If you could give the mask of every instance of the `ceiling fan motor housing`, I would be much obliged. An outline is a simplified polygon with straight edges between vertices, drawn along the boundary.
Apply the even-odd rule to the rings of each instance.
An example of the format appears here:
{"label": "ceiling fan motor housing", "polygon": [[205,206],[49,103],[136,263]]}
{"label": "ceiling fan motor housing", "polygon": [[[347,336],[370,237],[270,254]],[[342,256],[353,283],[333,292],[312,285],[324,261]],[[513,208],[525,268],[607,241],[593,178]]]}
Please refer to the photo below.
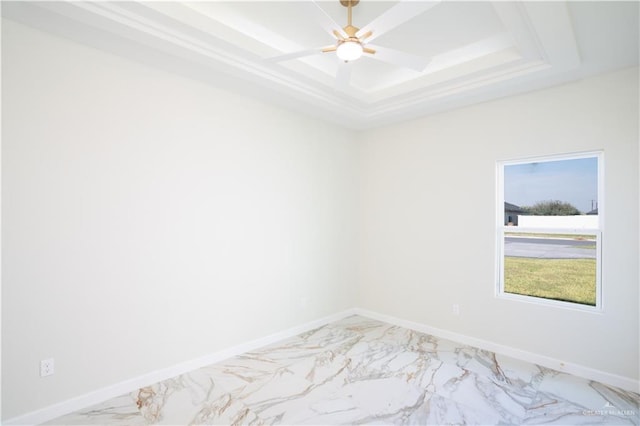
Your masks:
{"label": "ceiling fan motor housing", "polygon": [[356,34],[359,30],[360,29],[352,25],[348,25],[343,28],[343,29],[348,36],[349,36],[349,39],[357,39]]}

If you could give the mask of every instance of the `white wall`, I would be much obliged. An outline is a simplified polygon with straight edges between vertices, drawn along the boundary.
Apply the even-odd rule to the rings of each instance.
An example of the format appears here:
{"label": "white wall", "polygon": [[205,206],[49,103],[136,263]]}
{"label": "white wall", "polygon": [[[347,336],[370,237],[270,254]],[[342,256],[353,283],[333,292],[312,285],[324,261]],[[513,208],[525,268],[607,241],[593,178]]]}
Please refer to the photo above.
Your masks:
{"label": "white wall", "polygon": [[[2,361],[3,415],[5,419],[115,383],[316,319],[354,306],[353,289],[356,276],[355,218],[357,149],[351,132],[50,36],[5,20],[2,26],[2,144],[3,250]],[[39,359],[55,357],[56,375],[39,378]]]}
{"label": "white wall", "polygon": [[[638,278],[638,69],[631,69],[554,88],[470,107],[368,132],[362,135],[362,227],[359,304],[363,308],[615,374],[637,379],[639,353]],[[604,149],[606,213],[603,236],[603,287],[604,313],[592,313],[495,298],[496,160]],[[453,303],[460,304],[461,316],[452,316]],[[477,220],[466,220],[471,213]]]}

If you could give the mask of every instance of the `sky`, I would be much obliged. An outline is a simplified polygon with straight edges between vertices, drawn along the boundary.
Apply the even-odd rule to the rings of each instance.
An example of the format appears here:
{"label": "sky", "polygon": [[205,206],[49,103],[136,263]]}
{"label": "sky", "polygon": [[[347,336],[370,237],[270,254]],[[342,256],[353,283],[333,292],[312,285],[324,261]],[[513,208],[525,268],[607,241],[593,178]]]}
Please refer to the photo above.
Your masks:
{"label": "sky", "polygon": [[597,157],[590,158],[537,162],[504,166],[504,200],[521,207],[530,206],[540,201],[557,200],[570,203],[583,213],[592,210],[592,199],[595,207],[598,193],[598,182]]}

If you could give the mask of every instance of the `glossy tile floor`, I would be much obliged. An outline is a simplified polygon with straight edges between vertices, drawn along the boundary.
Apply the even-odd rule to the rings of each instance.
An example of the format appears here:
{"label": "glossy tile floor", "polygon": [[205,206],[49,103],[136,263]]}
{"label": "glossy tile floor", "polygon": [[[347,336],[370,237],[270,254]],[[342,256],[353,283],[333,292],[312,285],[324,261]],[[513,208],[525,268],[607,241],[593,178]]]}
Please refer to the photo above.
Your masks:
{"label": "glossy tile floor", "polygon": [[175,424],[284,424],[288,425],[307,424],[321,425],[342,424],[564,424],[639,424],[640,395],[450,341],[358,316],[352,316],[261,349],[150,386],[55,420],[48,424]]}

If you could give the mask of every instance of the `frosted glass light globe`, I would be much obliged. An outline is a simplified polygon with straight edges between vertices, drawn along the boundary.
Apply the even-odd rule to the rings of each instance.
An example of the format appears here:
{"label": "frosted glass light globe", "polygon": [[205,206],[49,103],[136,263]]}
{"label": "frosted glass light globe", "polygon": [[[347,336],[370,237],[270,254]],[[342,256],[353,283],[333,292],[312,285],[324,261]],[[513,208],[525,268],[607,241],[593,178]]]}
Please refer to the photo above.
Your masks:
{"label": "frosted glass light globe", "polygon": [[351,61],[356,60],[361,57],[363,53],[363,49],[360,43],[352,41],[347,41],[340,44],[337,48],[336,54],[341,60],[346,61]]}

